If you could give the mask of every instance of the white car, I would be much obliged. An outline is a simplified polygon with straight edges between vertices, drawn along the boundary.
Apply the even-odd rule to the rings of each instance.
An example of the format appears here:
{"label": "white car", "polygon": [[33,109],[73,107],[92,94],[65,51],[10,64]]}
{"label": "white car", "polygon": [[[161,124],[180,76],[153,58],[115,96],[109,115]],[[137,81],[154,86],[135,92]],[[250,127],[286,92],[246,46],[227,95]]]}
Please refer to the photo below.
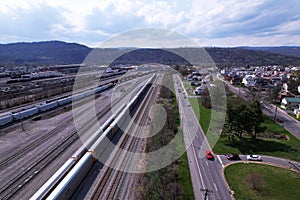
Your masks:
{"label": "white car", "polygon": [[247,155],[247,160],[257,161],[261,161],[261,157],[258,155]]}

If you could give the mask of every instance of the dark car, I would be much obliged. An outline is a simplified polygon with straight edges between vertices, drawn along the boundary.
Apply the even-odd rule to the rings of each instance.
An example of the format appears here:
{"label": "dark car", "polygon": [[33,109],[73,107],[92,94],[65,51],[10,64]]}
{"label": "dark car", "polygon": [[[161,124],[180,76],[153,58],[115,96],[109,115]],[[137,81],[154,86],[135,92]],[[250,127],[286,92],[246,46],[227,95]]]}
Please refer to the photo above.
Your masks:
{"label": "dark car", "polygon": [[229,154],[225,156],[227,157],[226,158],[229,160],[240,160],[240,158],[238,154]]}

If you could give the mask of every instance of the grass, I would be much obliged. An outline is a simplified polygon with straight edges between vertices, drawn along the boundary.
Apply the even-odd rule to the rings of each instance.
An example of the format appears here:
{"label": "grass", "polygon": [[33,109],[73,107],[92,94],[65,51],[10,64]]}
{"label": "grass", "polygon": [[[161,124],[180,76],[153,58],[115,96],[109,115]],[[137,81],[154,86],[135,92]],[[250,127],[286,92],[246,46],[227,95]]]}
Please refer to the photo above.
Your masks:
{"label": "grass", "polygon": [[178,173],[179,177],[179,181],[183,187],[184,192],[184,196],[183,199],[189,200],[194,199],[194,194],[191,181],[190,173],[189,169],[187,156],[186,151],[180,158],[181,162],[179,166],[179,170]]}
{"label": "grass", "polygon": [[191,84],[187,81],[183,81],[183,84],[189,96],[193,96],[196,94],[193,93],[194,89],[193,85],[192,87]]}
{"label": "grass", "polygon": [[[237,139],[235,142],[228,142],[228,137],[221,136],[213,147],[213,151],[218,154],[227,154],[231,153],[244,154],[260,154],[273,156],[285,158],[293,160],[300,162],[300,142],[298,139],[276,123],[271,119],[265,115],[265,121],[262,125],[267,127],[266,131],[266,135],[272,135],[277,134],[284,135],[288,136],[289,140],[284,140],[261,138],[253,139],[244,137],[240,140]],[[200,119],[199,122],[204,132],[206,133],[208,129],[210,121],[211,110],[204,108],[201,103],[197,103],[198,99],[190,99],[191,104],[198,119]]]}
{"label": "grass", "polygon": [[225,171],[224,171],[226,179],[230,187],[234,192],[234,196],[236,200],[242,199],[261,200],[259,199],[286,200],[299,199],[300,195],[300,173],[285,169],[277,167],[251,163],[246,164],[242,163],[236,163],[225,168]]}
{"label": "grass", "polygon": [[297,161],[300,161],[300,141],[294,136],[287,131],[272,120],[266,116],[265,117],[266,121],[262,124],[267,127],[266,134],[276,134],[287,135],[290,139],[288,140],[268,139],[264,138],[253,139],[249,138],[242,138],[242,140],[238,140],[229,143],[227,137],[220,137],[217,143],[213,149],[215,153],[222,154],[234,153],[243,154],[260,154],[273,156],[285,158]]}
{"label": "grass", "polygon": [[199,101],[199,99],[194,98],[190,98],[189,100],[194,111],[204,132],[206,133],[209,127],[211,116],[211,110],[203,107]]}

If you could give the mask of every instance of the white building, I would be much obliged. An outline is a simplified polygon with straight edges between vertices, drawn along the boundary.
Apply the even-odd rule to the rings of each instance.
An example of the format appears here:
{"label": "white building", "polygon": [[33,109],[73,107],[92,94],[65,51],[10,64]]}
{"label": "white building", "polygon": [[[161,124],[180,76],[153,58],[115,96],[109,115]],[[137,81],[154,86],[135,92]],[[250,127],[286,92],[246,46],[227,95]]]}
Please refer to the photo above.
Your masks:
{"label": "white building", "polygon": [[242,83],[247,87],[251,87],[255,86],[255,75],[247,75],[243,78]]}

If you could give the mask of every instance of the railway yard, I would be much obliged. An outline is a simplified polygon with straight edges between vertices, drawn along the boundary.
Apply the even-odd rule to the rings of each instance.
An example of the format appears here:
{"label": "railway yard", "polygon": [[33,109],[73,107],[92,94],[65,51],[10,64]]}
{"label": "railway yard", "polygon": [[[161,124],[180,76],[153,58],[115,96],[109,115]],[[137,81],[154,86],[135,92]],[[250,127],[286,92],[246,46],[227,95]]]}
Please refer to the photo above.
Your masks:
{"label": "railway yard", "polygon": [[[129,198],[132,193],[130,189],[134,183],[136,175],[125,171],[126,169],[133,168],[138,161],[124,153],[121,149],[139,153],[142,149],[143,139],[138,135],[147,134],[148,114],[155,101],[159,87],[156,83],[160,81],[162,77],[151,73],[146,73],[142,76],[131,75],[121,81],[117,85],[113,84],[115,80],[103,82],[97,88],[69,96],[58,97],[55,101],[46,101],[46,103],[35,103],[18,112],[10,110],[3,112],[2,118],[9,114],[11,121],[2,120],[0,139],[0,180],[0,199],[7,199],[67,199],[71,198],[75,199],[92,198],[104,199]],[[114,144],[120,148],[115,149],[109,145]],[[74,113],[80,113],[74,121]],[[119,163],[120,158],[124,161]]]}
{"label": "railway yard", "polygon": [[[151,168],[152,161],[164,166],[164,151],[156,156],[157,160],[151,160],[148,147],[152,145],[154,140],[147,140],[163,122],[164,114],[155,110],[157,105],[171,105],[172,100],[178,104],[178,118],[182,130],[187,159],[188,174],[193,192],[188,196],[197,199],[204,199],[209,195],[209,199],[233,199],[234,192],[229,186],[224,176],[224,168],[235,162],[248,163],[246,155],[240,155],[240,161],[228,161],[223,155],[211,154],[212,159],[204,155],[205,151],[213,152],[194,112],[183,83],[181,77],[168,72],[164,73],[156,68],[142,72],[133,70],[103,79],[93,75],[91,81],[82,75],[74,82],[73,91],[64,93],[10,108],[0,110],[0,199],[28,199],[33,200],[50,199],[139,199],[142,193],[146,193],[150,190],[145,190],[147,175],[152,173]],[[299,162],[272,156],[261,155],[262,160],[258,163],[270,164],[299,171]],[[161,129],[160,134],[168,138],[168,129]],[[153,187],[166,187],[155,179]],[[177,170],[176,162],[181,163],[179,158],[169,170]],[[163,126],[167,126],[176,118],[169,118]],[[176,111],[170,112],[172,105],[167,116],[173,116]],[[174,86],[175,93],[171,95],[173,89],[167,88]],[[285,121],[287,127],[289,122],[278,113]],[[166,142],[163,138],[155,141]],[[174,134],[174,130],[170,128],[170,133]],[[293,126],[300,125],[294,121]],[[170,98],[166,101],[162,96]],[[174,158],[176,152],[171,151]],[[151,149],[150,154],[156,152]],[[274,112],[269,115],[274,116]],[[175,174],[173,178],[179,175]]]}

